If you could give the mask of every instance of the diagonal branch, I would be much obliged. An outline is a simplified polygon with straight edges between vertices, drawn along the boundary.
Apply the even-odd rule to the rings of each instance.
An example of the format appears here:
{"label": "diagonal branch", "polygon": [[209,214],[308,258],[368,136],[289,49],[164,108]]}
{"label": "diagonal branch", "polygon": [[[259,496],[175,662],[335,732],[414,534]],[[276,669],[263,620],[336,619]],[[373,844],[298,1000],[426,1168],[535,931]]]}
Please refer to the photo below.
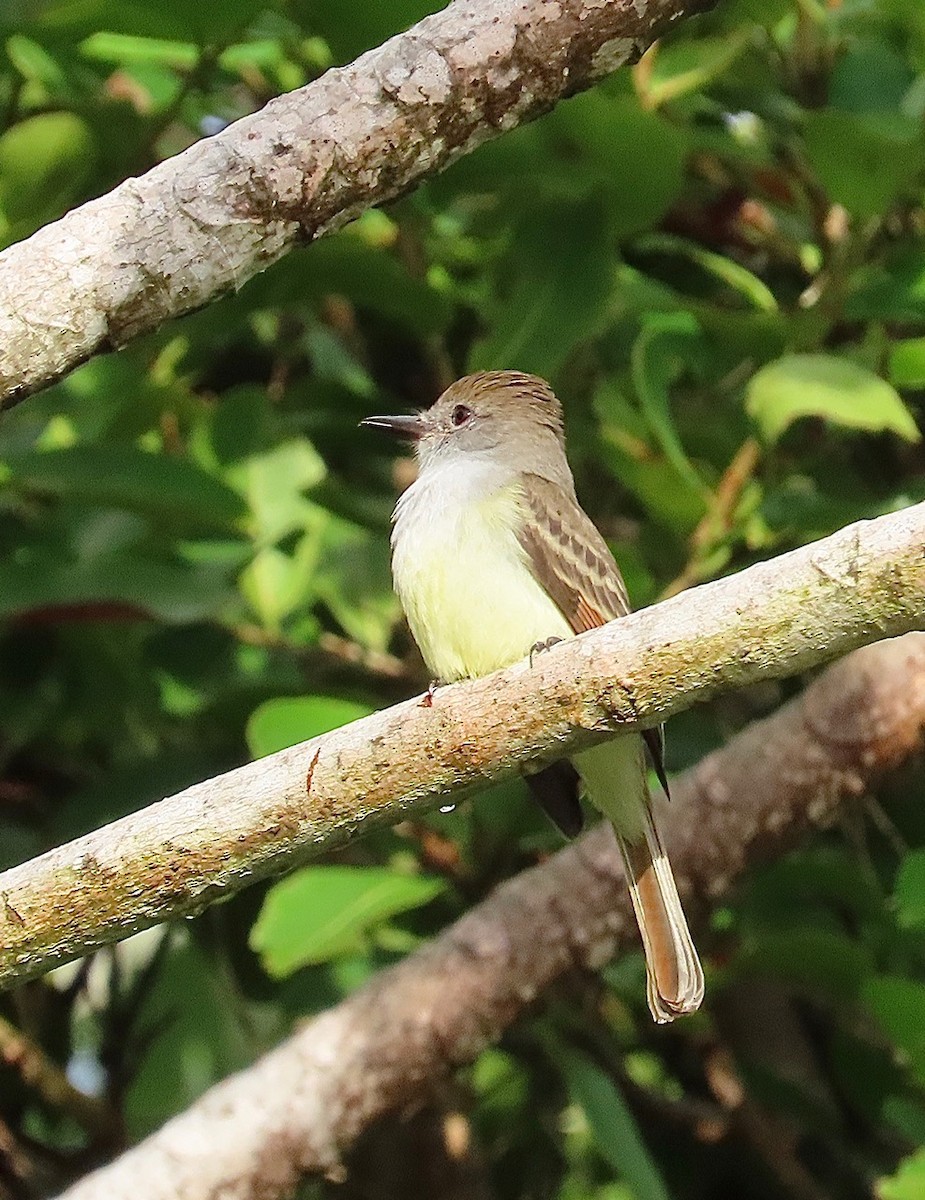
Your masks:
{"label": "diagonal branch", "polygon": [[[293,1194],[301,1176],[340,1172],[342,1157],[364,1130],[381,1117],[421,1103],[438,1082],[497,1038],[546,987],[575,967],[596,968],[637,937],[611,831],[602,823],[554,858],[508,882],[431,943],[310,1023],[254,1066],[222,1083],[145,1142],[71,1188],[61,1200],[258,1200],[280,1200]],[[801,697],[748,729],[673,783],[674,802],[660,814],[682,890],[692,911],[712,906],[751,862],[786,850],[807,828],[830,823],[842,801],[858,795],[880,774],[899,765],[920,747],[925,725],[925,634],[915,633],[860,650],[824,673]]]}
{"label": "diagonal branch", "polygon": [[193,787],[0,875],[0,984],[27,977],[167,918],[198,911],[219,898],[343,842],[367,824],[383,824],[452,796],[458,799],[489,783],[614,735],[631,725],[649,727],[709,696],[762,679],[797,673],[880,638],[925,627],[925,503],[900,512],[850,526],[831,537],[684,594],[562,644],[530,665],[524,662],[480,680],[439,690],[431,708],[411,700]]}
{"label": "diagonal branch", "polygon": [[263,110],[74,211],[0,254],[0,410],[58,379],[95,353],[112,349],[243,284],[294,247],[345,224],[366,209],[394,198],[487,140],[532,119],[638,56],[665,27],[683,15],[709,7],[714,0],[458,0],[344,68],[332,70],[311,84],[271,101]]}

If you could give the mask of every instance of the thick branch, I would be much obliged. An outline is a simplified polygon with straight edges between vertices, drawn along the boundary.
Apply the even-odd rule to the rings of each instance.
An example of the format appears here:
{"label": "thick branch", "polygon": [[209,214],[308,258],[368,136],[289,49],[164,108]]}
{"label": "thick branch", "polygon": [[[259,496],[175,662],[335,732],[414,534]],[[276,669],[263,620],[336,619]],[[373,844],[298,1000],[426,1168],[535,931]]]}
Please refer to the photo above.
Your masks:
{"label": "thick branch", "polygon": [[541,760],[550,761],[632,725],[651,726],[698,701],[756,680],[799,672],[879,638],[925,627],[925,503],[895,514],[851,526],[832,537],[684,594],[556,647],[548,653],[480,680],[439,690],[431,708],[412,700],[193,787],[0,875],[0,984],[27,977],[172,916],[194,912],[254,880],[281,871],[347,839],[365,824],[390,822],[451,795],[456,799]]}
{"label": "thick branch", "polygon": [[[611,831],[603,823],[552,859],[505,884],[432,943],[312,1022],[255,1066],[224,1082],[138,1147],[71,1189],[63,1200],[275,1200],[292,1194],[302,1174],[338,1171],[342,1155],[377,1118],[422,1102],[436,1083],[495,1039],[543,989],[574,967],[597,967],[637,937]],[[710,906],[751,861],[787,849],[808,825],[828,823],[843,800],[860,794],[874,777],[902,762],[919,747],[925,726],[925,634],[913,634],[858,651],[830,669],[797,700],[749,729],[673,783],[674,802],[659,814],[689,909]]]}
{"label": "thick branch", "polygon": [[344,68],[329,71],[318,81],[274,100],[261,111],[80,208],[0,254],[0,409],[55,381],[95,353],[118,346],[241,285],[293,247],[347,223],[365,209],[394,198],[486,140],[535,117],[639,55],[660,31],[680,16],[707,7],[713,0],[459,0]]}

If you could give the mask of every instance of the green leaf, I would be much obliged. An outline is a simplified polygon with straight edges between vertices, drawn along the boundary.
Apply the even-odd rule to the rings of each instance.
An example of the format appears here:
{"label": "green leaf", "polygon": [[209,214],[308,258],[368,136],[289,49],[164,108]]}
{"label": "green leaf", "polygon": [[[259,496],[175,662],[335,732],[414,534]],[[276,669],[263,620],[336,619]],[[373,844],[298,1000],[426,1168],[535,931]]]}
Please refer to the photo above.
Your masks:
{"label": "green leaf", "polygon": [[649,427],[669,461],[692,488],[703,490],[703,484],[686,454],[676,430],[670,407],[670,387],[689,369],[692,359],[700,347],[701,333],[696,320],[686,312],[648,314],[633,346],[631,359],[633,382]]}
{"label": "green leaf", "polygon": [[654,59],[652,74],[647,86],[645,96],[647,102],[655,107],[674,101],[694,91],[702,90],[729,70],[751,40],[751,31],[741,30],[732,36],[703,38],[668,42]]}
{"label": "green leaf", "polygon": [[366,934],[377,925],[401,913],[423,906],[446,889],[444,881],[430,877],[409,875],[386,869],[345,866],[315,866],[302,870],[271,888],[248,940],[252,949],[259,954],[268,973],[276,977],[286,976],[303,966],[327,962],[356,948]]}
{"label": "green leaf", "polygon": [[318,696],[271,699],[255,709],[248,722],[246,733],[248,747],[255,758],[264,756],[340,727],[369,714],[373,709],[359,703],[334,697]]}
{"label": "green leaf", "polygon": [[96,155],[95,141],[88,126],[80,117],[68,112],[48,112],[29,117],[13,125],[0,136],[0,217],[5,217],[8,225],[7,240],[25,237],[47,221],[59,217],[69,205],[81,195],[93,172]]}
{"label": "green leaf", "polygon": [[894,898],[898,922],[904,928],[925,930],[925,850],[916,850],[906,854],[900,866],[895,883]]}
{"label": "green leaf", "polygon": [[782,357],[759,370],[751,379],[746,390],[746,408],[768,441],[775,442],[794,421],[811,415],[844,427],[875,432],[891,431],[909,441],[918,441],[920,435],[912,416],[895,389],[883,379],[847,359],[825,354],[795,354]]}
{"label": "green leaf", "polygon": [[[685,132],[658,114],[642,108],[634,95],[612,96],[601,89],[594,89],[559,106],[549,119],[552,131],[566,134],[569,143],[565,169],[575,175],[575,167],[568,161],[581,154],[581,179],[586,179],[600,189],[606,203],[610,234],[614,237],[623,237],[654,225],[663,217],[682,190],[688,142]],[[536,165],[546,171],[557,160],[547,151]]]}
{"label": "green leaf", "polygon": [[10,61],[24,79],[40,84],[52,94],[64,92],[66,88],[66,79],[60,64],[37,42],[21,34],[15,34],[7,39],[5,48]]}
{"label": "green leaf", "polygon": [[616,1172],[629,1183],[637,1200],[670,1200],[668,1192],[655,1162],[642,1139],[636,1122],[622,1095],[610,1077],[584,1055],[576,1051],[569,1050],[557,1055],[569,1093],[584,1112],[599,1151]]}
{"label": "green leaf", "polygon": [[279,631],[282,620],[300,606],[305,598],[305,579],[297,559],[274,546],[265,546],[258,550],[251,562],[246,566],[239,577],[238,584],[242,595],[250,605],[264,627],[270,630]]}
{"label": "green leaf", "polygon": [[925,164],[925,140],[921,138],[920,122],[892,113],[869,113],[861,115],[833,110],[820,110],[807,113],[804,132],[806,149],[813,167],[830,198],[840,203],[853,215],[862,219],[884,214],[903,191],[911,186]]}
{"label": "green leaf", "polygon": [[200,45],[212,46],[230,41],[270,6],[263,0],[224,0],[220,6],[206,7],[192,4],[187,0],[160,0],[155,4],[134,0],[76,0],[60,6],[61,11],[54,15],[55,23],[63,24],[69,19],[76,23],[89,16],[92,22],[91,29],[102,29],[132,38],[149,38],[194,42]]}
{"label": "green leaf", "polygon": [[925,1193],[925,1149],[920,1149],[903,1160],[895,1173],[891,1176],[880,1179],[875,1187],[878,1200],[921,1200]]}
{"label": "green leaf", "polygon": [[848,112],[897,112],[915,77],[915,73],[907,62],[882,40],[864,39],[849,45],[834,66],[829,84],[828,101],[832,108]]}
{"label": "green leaf", "polygon": [[307,26],[327,40],[338,62],[348,62],[362,52],[380,44],[393,35],[409,27],[426,15],[443,7],[442,0],[391,0],[387,3],[363,3],[346,5],[340,0],[301,0]]}
{"label": "green leaf", "polygon": [[317,301],[333,293],[344,296],[358,306],[371,309],[422,335],[436,334],[445,330],[454,313],[447,298],[424,281],[414,277],[393,251],[366,243],[352,227],[334,236],[322,239],[299,254],[288,256],[294,271],[298,271],[298,294],[312,297]]}
{"label": "green leaf", "polygon": [[900,244],[887,258],[883,265],[869,265],[855,276],[845,303],[845,316],[852,320],[879,320],[920,321],[925,319],[925,253],[914,244]]}
{"label": "green leaf", "polygon": [[310,506],[303,498],[303,493],[318,484],[325,476],[324,463],[311,444],[303,439],[293,439],[276,444],[271,448],[235,464],[227,473],[228,480],[246,499],[251,510],[256,540],[265,543],[274,543],[305,524]]}
{"label": "green leaf", "polygon": [[772,291],[754,274],[730,258],[707,250],[693,242],[671,234],[659,233],[640,237],[634,244],[634,248],[642,253],[655,252],[682,256],[745,298],[757,310],[770,313],[778,312],[778,303]]}
{"label": "green leaf", "polygon": [[189,71],[196,67],[200,55],[196,44],[172,40],[130,35],[112,32],[99,32],[84,40],[80,47],[81,54],[89,60],[117,64],[128,67],[154,65]]}
{"label": "green leaf", "polygon": [[[162,1125],[182,1105],[189,1105],[216,1081],[252,1061],[255,1049],[245,1031],[251,1023],[242,1021],[242,997],[230,991],[228,976],[216,967],[216,956],[175,933],[163,964],[137,1002],[139,1027],[145,1030],[145,1050],[132,1074],[125,1101],[126,1122],[133,1137],[138,1139]],[[135,970],[140,956],[150,952],[150,939],[144,947],[138,945],[132,960]]]}
{"label": "green leaf", "polygon": [[[372,310],[413,332],[424,335],[441,333],[454,315],[449,300],[429,283],[412,275],[393,250],[370,242],[361,229],[352,226],[291,254],[248,282],[233,302],[236,307],[250,309],[279,307],[290,308],[294,298],[317,305],[332,294],[344,297],[358,307]],[[373,222],[366,221],[365,229],[371,237]]]}
{"label": "green leaf", "polygon": [[871,956],[864,946],[841,932],[822,928],[790,928],[776,930],[764,930],[749,944],[745,946],[736,961],[736,970],[748,974],[759,974],[790,981],[814,992],[837,999],[855,999],[872,970]]}
{"label": "green leaf", "polygon": [[122,445],[96,445],[22,454],[8,459],[11,483],[21,489],[59,497],[70,502],[78,499],[85,502],[143,512],[157,520],[187,529],[226,528],[246,512],[242,501],[231,488],[190,461]]}
{"label": "green leaf", "polygon": [[740,910],[757,929],[769,932],[780,926],[797,926],[816,915],[828,914],[835,910],[852,914],[852,921],[857,924],[874,921],[883,915],[883,893],[877,882],[855,854],[833,846],[817,847],[793,852],[780,860],[754,870],[740,901]]}
{"label": "green leaf", "polygon": [[489,317],[490,333],[476,345],[469,363],[470,370],[512,368],[533,372],[548,378],[554,375],[577,345],[595,334],[604,317],[612,279],[611,250],[605,213],[600,203],[577,205],[558,204],[534,213],[517,228],[505,273],[516,272],[509,286],[502,285]]}
{"label": "green leaf", "polygon": [[890,346],[888,371],[891,382],[898,387],[925,388],[925,337],[900,340]]}
{"label": "green leaf", "polygon": [[868,1007],[892,1041],[905,1052],[919,1081],[925,1081],[925,984],[904,977],[883,975],[868,980],[863,990],[863,997]]}
{"label": "green leaf", "polygon": [[78,616],[103,620],[115,616],[155,617],[171,623],[184,623],[217,615],[233,594],[223,572],[186,566],[173,562],[160,562],[133,552],[120,551],[77,563],[60,558],[50,562],[8,562],[0,574],[0,617],[41,613],[50,621]]}
{"label": "green leaf", "polygon": [[388,538],[377,531],[371,531],[346,520],[331,516],[324,525],[317,550],[318,560],[313,576],[316,595],[327,607],[349,637],[372,649],[385,650],[400,612],[398,601],[392,586]]}

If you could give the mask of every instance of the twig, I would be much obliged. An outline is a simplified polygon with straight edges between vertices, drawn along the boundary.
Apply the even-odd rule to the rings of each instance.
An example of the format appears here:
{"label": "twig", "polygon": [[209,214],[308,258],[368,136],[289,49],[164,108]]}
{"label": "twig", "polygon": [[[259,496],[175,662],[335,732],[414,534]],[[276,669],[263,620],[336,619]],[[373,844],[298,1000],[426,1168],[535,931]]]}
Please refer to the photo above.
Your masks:
{"label": "twig", "polygon": [[51,1107],[73,1118],[96,1142],[109,1142],[120,1127],[117,1116],[105,1101],[82,1093],[71,1084],[62,1070],[48,1058],[43,1049],[0,1015],[0,1058],[18,1073],[26,1085]]}
{"label": "twig", "polygon": [[402,659],[383,651],[372,650],[353,641],[328,631],[321,632],[316,643],[304,644],[294,642],[284,636],[250,623],[240,623],[232,627],[235,637],[246,644],[274,650],[279,650],[296,657],[310,665],[318,662],[319,658],[327,658],[336,663],[359,668],[385,679],[398,681],[417,682],[415,674]]}
{"label": "twig", "polygon": [[738,450],[721,478],[706,512],[691,535],[688,561],[680,574],[664,589],[661,598],[666,599],[702,581],[704,561],[716,546],[729,532],[742,491],[755,471],[760,457],[760,448],[756,439],[748,438]]}

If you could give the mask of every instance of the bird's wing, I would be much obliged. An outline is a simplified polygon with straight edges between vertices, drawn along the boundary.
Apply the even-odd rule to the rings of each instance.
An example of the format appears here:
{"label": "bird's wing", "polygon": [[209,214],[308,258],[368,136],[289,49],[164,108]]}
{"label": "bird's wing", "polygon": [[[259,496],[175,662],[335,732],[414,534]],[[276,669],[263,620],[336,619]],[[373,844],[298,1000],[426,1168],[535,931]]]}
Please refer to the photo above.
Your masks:
{"label": "bird's wing", "polygon": [[527,517],[519,532],[519,540],[527,555],[535,577],[562,612],[577,635],[630,613],[631,608],[623,579],[611,553],[600,533],[575,500],[554,483],[539,476],[526,473],[522,478],[523,493],[527,508]]}
{"label": "bird's wing", "polygon": [[[524,474],[521,481],[527,513],[518,535],[535,577],[563,614],[576,635],[631,613],[626,586],[611,552],[599,531],[574,498],[553,482],[534,474]],[[662,727],[642,731],[658,777],[667,795],[668,789],[664,763],[664,736]]]}

